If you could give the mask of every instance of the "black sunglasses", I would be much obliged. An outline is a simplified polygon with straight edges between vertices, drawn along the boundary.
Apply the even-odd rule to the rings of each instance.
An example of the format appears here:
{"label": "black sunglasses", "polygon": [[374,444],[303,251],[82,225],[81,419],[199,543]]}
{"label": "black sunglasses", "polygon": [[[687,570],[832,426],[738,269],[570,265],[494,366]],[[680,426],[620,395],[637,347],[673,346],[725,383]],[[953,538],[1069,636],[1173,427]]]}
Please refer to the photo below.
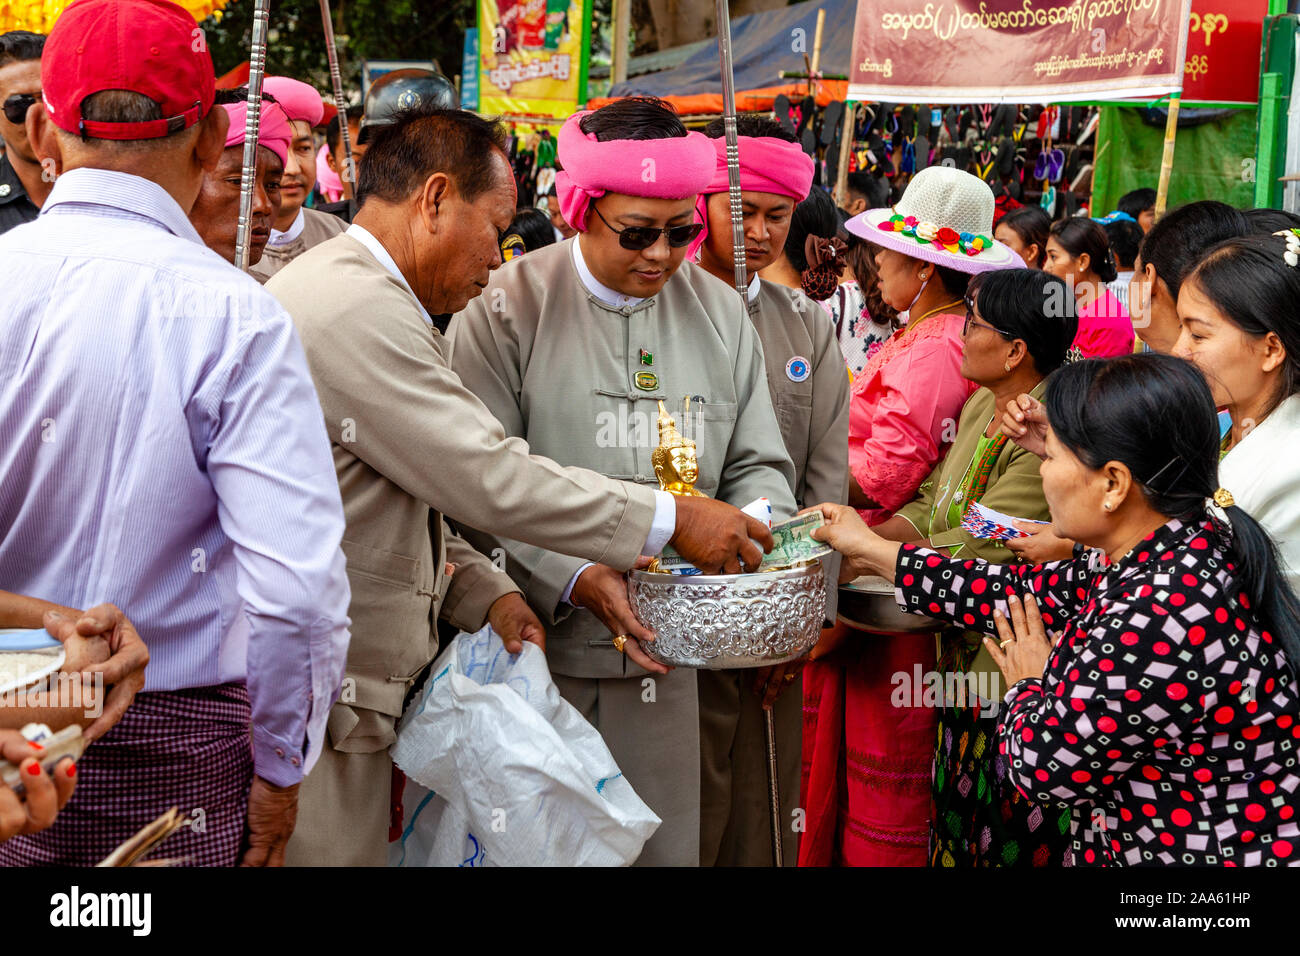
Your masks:
{"label": "black sunglasses", "polygon": [[23,124],[28,110],[40,97],[40,93],[35,94],[13,94],[4,101],[3,112],[7,120],[14,124]]}
{"label": "black sunglasses", "polygon": [[703,229],[703,224],[697,223],[663,228],[649,227],[628,227],[620,230],[613,227],[604,217],[593,202],[591,207],[606,226],[619,237],[620,246],[626,249],[636,251],[644,250],[655,244],[661,235],[665,236],[670,247],[679,248],[690,244]]}
{"label": "black sunglasses", "polygon": [[[964,298],[966,314],[962,332],[963,337],[967,336],[971,327],[975,324],[974,310],[975,306],[974,299],[968,296]],[[1012,333],[984,322],[980,327],[988,328],[1009,339],[1014,339],[1015,335]]]}

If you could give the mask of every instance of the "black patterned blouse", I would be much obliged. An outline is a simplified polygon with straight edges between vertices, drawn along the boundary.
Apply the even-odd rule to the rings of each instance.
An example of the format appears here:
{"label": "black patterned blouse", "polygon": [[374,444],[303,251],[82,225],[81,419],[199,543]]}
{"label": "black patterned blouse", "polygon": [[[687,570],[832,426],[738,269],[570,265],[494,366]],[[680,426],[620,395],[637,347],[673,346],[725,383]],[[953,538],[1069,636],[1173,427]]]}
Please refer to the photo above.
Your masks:
{"label": "black patterned blouse", "polygon": [[1006,612],[1005,590],[1034,592],[1049,633],[1060,633],[1041,679],[1026,678],[1009,689],[999,713],[1000,750],[1009,758],[1011,779],[1022,793],[1039,803],[1073,805],[1073,862],[1077,865],[1300,865],[1300,833],[1295,812],[1300,803],[1300,699],[1280,646],[1257,622],[1213,524],[1172,521],[1112,565],[1099,551],[1074,560],[1030,567],[949,558],[905,544],[896,564],[899,604],[994,636],[993,608]]}

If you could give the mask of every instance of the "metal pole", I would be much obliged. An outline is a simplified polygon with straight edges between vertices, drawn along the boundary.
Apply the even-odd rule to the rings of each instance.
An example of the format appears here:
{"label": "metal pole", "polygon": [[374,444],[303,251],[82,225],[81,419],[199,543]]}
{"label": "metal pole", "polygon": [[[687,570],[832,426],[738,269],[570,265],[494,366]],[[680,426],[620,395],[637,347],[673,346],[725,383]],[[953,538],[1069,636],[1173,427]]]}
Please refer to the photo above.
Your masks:
{"label": "metal pole", "polygon": [[[741,298],[743,308],[748,309],[747,278],[739,161],[734,79],[732,60],[728,0],[716,0],[720,70],[723,93],[724,122],[732,225],[736,288]],[[765,710],[766,749],[770,803],[772,814],[771,824],[774,866],[782,867],[783,859],[781,840],[782,833],[777,765],[776,742],[773,711]]]}
{"label": "metal pole", "polygon": [[263,78],[265,73],[267,38],[269,19],[269,0],[256,0],[253,16],[252,38],[243,160],[241,175],[241,192],[236,241],[235,264],[243,271],[249,270],[252,204],[256,177],[256,151],[260,128]]}
{"label": "metal pole", "polygon": [[723,92],[724,123],[733,239],[733,256],[736,288],[746,309],[748,305],[746,263],[738,148],[738,138],[728,5],[727,0],[716,0],[720,70]]}
{"label": "metal pole", "polygon": [[345,187],[351,185],[351,192],[355,195],[356,174],[347,119],[347,105],[344,93],[333,27],[329,0],[320,0],[320,6],[335,103],[338,113],[345,163],[344,177]]}
{"label": "metal pole", "polygon": [[773,865],[777,868],[783,868],[782,822],[780,803],[779,780],[774,719],[774,710],[769,708],[764,711],[768,783],[771,820],[771,832],[773,852]]}

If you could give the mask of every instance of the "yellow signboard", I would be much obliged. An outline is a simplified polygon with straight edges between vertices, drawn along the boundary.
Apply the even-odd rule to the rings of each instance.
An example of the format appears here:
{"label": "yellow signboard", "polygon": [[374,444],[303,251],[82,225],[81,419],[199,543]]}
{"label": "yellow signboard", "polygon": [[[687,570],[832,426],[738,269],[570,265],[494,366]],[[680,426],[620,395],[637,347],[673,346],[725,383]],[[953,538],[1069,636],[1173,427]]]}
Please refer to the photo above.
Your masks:
{"label": "yellow signboard", "polygon": [[479,0],[478,21],[480,43],[479,112],[486,114],[562,118],[572,114],[579,104],[585,103],[590,44],[591,0]]}

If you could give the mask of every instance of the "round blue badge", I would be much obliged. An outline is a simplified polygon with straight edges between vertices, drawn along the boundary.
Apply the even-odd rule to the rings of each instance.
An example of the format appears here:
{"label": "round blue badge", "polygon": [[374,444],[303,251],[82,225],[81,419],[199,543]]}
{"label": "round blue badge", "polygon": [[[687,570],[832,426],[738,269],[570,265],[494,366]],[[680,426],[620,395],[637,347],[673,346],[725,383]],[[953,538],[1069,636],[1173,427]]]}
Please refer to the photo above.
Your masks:
{"label": "round blue badge", "polygon": [[795,356],[788,361],[785,369],[787,377],[793,382],[797,383],[801,383],[807,380],[811,373],[811,365],[808,359],[801,356]]}

